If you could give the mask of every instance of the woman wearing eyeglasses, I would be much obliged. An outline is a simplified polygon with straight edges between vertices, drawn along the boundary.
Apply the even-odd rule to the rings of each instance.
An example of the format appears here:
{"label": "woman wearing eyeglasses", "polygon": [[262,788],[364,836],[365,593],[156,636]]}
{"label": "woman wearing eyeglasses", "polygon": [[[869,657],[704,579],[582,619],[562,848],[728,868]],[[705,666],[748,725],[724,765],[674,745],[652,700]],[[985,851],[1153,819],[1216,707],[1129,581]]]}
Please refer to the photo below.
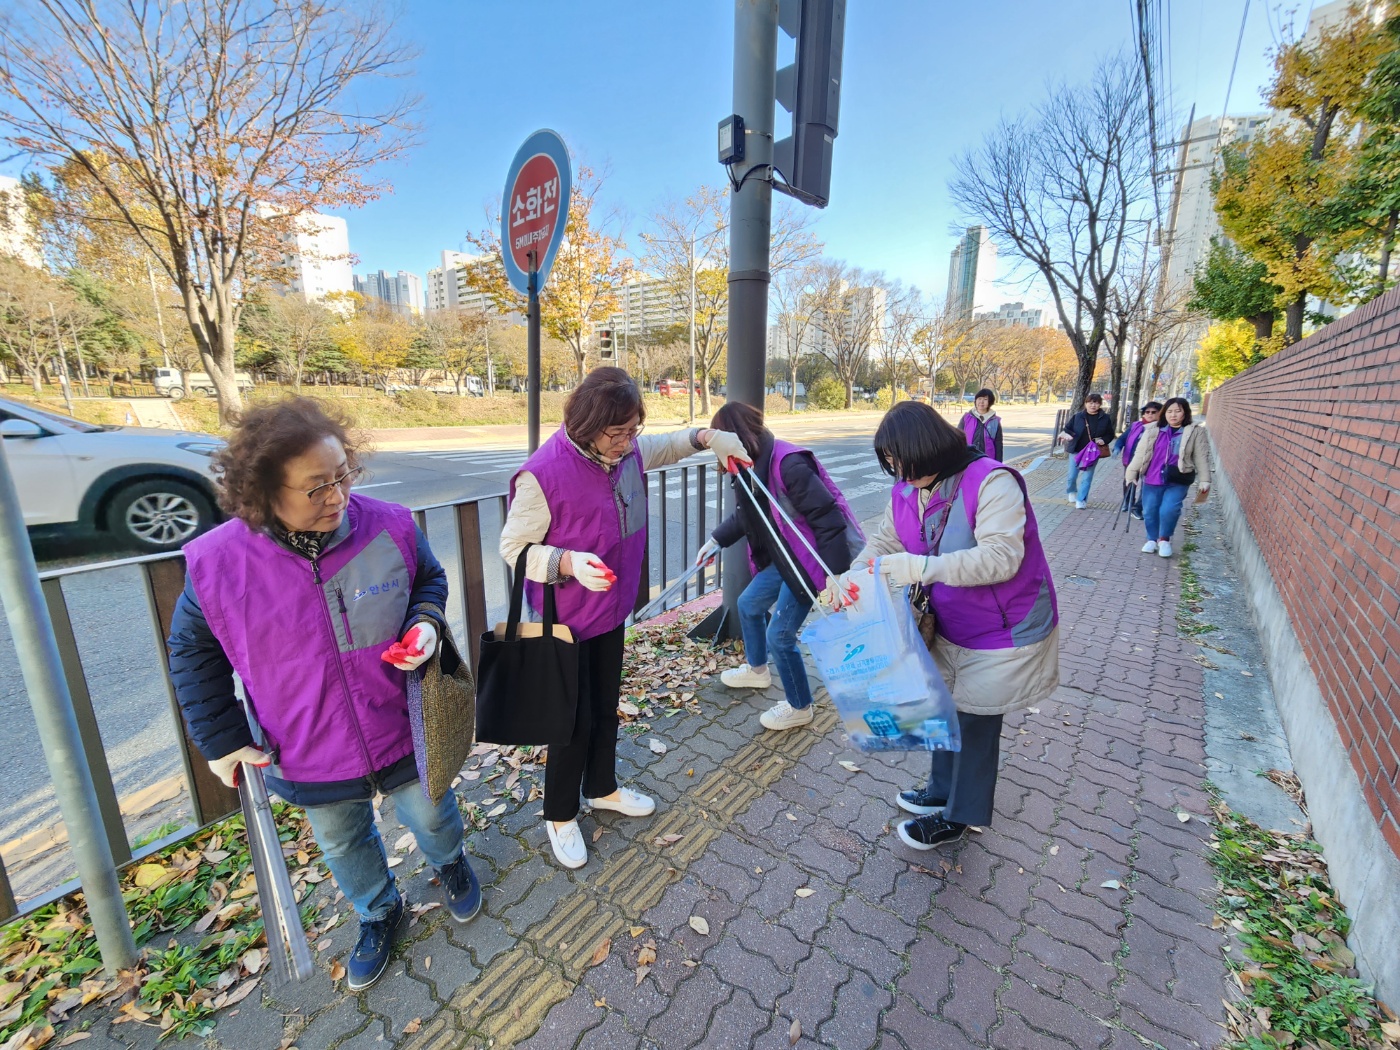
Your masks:
{"label": "woman wearing eyeglasses", "polygon": [[641,435],[646,414],[638,386],[622,368],[601,367],[588,374],[565,401],[563,426],[524,463],[511,480],[510,509],[500,537],[500,554],[512,567],[526,548],[526,592],[533,609],[541,608],[543,584],[555,584],[558,621],[568,626],[579,645],[578,704],[573,737],[568,745],[550,745],[546,767],[544,822],[555,857],[566,868],[580,868],[587,862],[586,846],[576,820],[583,792],[592,808],[619,812],[627,816],[649,816],[656,806],[650,797],[618,785],[615,768],[625,621],[637,597],[647,539],[648,511],[644,472],[710,449],[725,466],[732,457],[748,466],[751,458],[735,434],[711,429],[681,430],[671,434]]}
{"label": "woman wearing eyeglasses", "polygon": [[[414,833],[419,849],[436,870],[448,913],[459,923],[474,918],[481,905],[480,885],[463,851],[463,822],[451,790],[434,806],[418,783],[408,712],[406,673],[431,658],[445,621],[447,577],[406,508],[350,493],[362,467],[345,425],[310,398],[296,398],[246,411],[214,464],[221,477],[220,505],[232,519],[184,547],[188,581],[175,609],[168,646],[175,692],[195,744],[225,785],[236,786],[241,762],[266,768],[268,789],[305,809],[326,862],[360,918],[360,935],[346,965],[351,990],[367,988],[385,971],[405,910],[374,823],[373,796],[391,797],[396,817]],[[380,655],[399,640],[413,654],[391,666]],[[240,705],[232,679],[237,670],[246,698]]]}

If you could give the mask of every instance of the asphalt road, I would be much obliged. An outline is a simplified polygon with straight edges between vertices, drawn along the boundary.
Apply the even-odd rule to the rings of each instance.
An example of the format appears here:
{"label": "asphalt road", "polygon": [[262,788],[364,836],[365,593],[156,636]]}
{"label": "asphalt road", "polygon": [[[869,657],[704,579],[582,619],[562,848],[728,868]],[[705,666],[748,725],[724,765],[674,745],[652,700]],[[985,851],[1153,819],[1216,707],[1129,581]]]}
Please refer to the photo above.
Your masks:
{"label": "asphalt road", "polygon": [[[151,622],[139,570],[132,565],[84,570],[65,577],[64,589],[116,790],[123,797],[180,773],[175,726],[162,677],[163,644]],[[60,850],[35,863],[15,865],[12,846],[21,836],[57,822],[58,814],[7,625],[0,620],[0,716],[6,727],[0,741],[0,842],[17,896],[22,899],[73,874]],[[511,474],[524,459],[524,448],[468,448],[379,452],[369,459],[370,476],[357,491],[412,507],[504,495]],[[666,546],[665,580],[674,579],[687,569],[702,537],[732,504],[732,497],[720,493],[712,458],[705,469],[705,497],[697,491],[703,455],[687,461],[688,472],[670,468],[663,507],[660,477],[650,477],[652,593],[660,592],[662,535]],[[881,472],[871,447],[873,422],[838,420],[774,424],[781,436],[813,448],[864,523],[878,520],[888,498],[890,480]],[[35,542],[42,570],[99,563],[131,554],[88,536]],[[482,506],[482,534],[490,622],[503,618],[507,602],[503,563],[495,555],[500,529],[500,501],[488,499]],[[1046,448],[1054,409],[1028,409],[1009,413],[1005,450],[1009,461]],[[459,579],[459,560],[451,510],[428,511],[428,536],[453,581]],[[142,818],[128,819],[128,833],[134,838],[160,821],[189,818],[188,803],[178,800]],[[464,635],[459,593],[448,612],[459,640]],[[702,502],[705,530],[699,528]]]}

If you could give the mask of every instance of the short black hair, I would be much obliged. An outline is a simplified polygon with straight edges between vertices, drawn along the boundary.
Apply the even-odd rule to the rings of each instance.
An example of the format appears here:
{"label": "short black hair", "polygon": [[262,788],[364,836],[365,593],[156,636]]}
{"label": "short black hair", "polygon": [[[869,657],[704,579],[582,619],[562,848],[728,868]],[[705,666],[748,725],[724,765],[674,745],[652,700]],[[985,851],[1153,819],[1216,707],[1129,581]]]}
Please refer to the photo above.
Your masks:
{"label": "short black hair", "polygon": [[1139,416],[1143,413],[1149,410],[1155,410],[1160,413],[1163,407],[1162,404],[1154,400],[1146,403],[1141,406],[1138,411]]}
{"label": "short black hair", "polygon": [[1085,398],[1086,402],[1096,402],[1101,404],[1104,399],[1102,394],[1095,392],[1090,394]]}
{"label": "short black hair", "polygon": [[1184,415],[1182,426],[1192,423],[1192,413],[1190,404],[1185,398],[1179,397],[1171,397],[1163,404],[1162,411],[1162,419],[1165,420],[1165,415],[1166,409],[1174,404],[1178,405],[1182,408]]}
{"label": "short black hair", "polygon": [[881,420],[874,439],[876,455],[884,472],[907,482],[929,476],[943,477],[949,470],[961,467],[967,458],[968,448],[964,434],[946,420],[928,404],[915,401],[903,401],[894,405]]}
{"label": "short black hair", "polygon": [[996,395],[990,388],[982,388],[975,393],[974,398],[974,404],[977,399],[987,397],[990,406],[996,404]]}

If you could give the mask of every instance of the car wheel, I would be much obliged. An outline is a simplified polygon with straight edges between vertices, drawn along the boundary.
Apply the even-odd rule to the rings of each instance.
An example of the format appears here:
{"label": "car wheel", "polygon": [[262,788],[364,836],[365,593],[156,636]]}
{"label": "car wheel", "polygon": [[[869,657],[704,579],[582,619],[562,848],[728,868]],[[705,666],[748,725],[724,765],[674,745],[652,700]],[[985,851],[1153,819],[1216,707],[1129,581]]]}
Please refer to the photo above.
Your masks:
{"label": "car wheel", "polygon": [[171,400],[178,401],[184,399],[185,395],[185,391],[183,387],[176,386],[171,388],[169,392],[169,396]]}
{"label": "car wheel", "polygon": [[188,484],[167,479],[153,479],[126,486],[115,495],[106,513],[107,528],[115,536],[149,552],[176,550],[215,524],[215,512],[207,496]]}
{"label": "car wheel", "polygon": [[211,397],[213,393],[210,389],[201,387],[202,388],[196,388],[194,392],[199,398],[207,398]]}

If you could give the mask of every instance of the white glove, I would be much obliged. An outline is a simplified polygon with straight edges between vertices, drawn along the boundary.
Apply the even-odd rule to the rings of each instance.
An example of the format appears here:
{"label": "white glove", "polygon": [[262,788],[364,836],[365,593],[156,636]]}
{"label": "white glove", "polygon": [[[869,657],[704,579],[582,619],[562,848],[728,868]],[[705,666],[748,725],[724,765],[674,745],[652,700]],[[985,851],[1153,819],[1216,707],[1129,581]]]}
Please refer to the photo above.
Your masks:
{"label": "white glove", "polygon": [[425,621],[415,625],[406,632],[399,644],[406,650],[421,650],[419,655],[405,655],[401,659],[388,661],[398,669],[406,671],[414,670],[431,658],[436,649],[438,641],[438,631],[432,623]]}
{"label": "white glove", "polygon": [[752,467],[752,457],[736,434],[724,431],[713,430],[706,447],[715,454],[722,468],[732,473],[737,470],[732,461],[737,461],[739,465]]}
{"label": "white glove", "polygon": [[212,772],[229,788],[237,788],[240,776],[239,765],[245,762],[261,768],[271,764],[271,759],[257,747],[245,746],[221,758],[208,760],[208,764]]}
{"label": "white glove", "polygon": [[717,554],[721,548],[712,537],[701,546],[694,563],[697,566],[713,562]]}
{"label": "white glove", "polygon": [[820,596],[820,600],[836,611],[855,603],[859,599],[860,591],[859,585],[853,582],[853,577],[865,575],[865,570],[854,569],[837,577],[828,577],[827,586]]}
{"label": "white glove", "polygon": [[609,590],[617,576],[593,553],[575,551],[570,553],[572,574],[578,582],[591,591],[600,592]]}
{"label": "white glove", "polygon": [[923,584],[929,560],[926,556],[915,555],[905,552],[882,555],[875,563],[877,570],[897,586],[911,586]]}

